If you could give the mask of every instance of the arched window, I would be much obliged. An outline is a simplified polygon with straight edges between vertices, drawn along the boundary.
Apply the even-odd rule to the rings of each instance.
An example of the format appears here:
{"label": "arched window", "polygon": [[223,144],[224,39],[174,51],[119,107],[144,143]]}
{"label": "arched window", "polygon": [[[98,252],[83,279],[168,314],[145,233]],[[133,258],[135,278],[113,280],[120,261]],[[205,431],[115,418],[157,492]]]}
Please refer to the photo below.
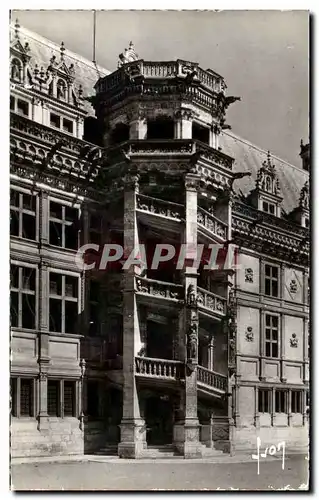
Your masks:
{"label": "arched window", "polygon": [[66,100],[66,83],[61,79],[59,79],[57,83],[57,98],[62,100]]}
{"label": "arched window", "polygon": [[11,79],[21,81],[22,75],[22,65],[20,61],[20,60],[15,58],[15,59],[12,60],[11,65]]}

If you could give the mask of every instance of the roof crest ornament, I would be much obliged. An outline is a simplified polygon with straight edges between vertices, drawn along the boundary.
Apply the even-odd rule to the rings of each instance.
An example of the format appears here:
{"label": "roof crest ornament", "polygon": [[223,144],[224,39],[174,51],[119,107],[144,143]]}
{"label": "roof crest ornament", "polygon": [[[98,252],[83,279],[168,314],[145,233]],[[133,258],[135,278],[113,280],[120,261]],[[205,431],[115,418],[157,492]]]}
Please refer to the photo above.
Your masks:
{"label": "roof crest ornament", "polygon": [[119,54],[118,67],[119,68],[121,67],[125,64],[135,61],[139,59],[139,57],[135,50],[134,45],[132,41],[130,41],[129,45],[129,49],[125,48],[124,53]]}

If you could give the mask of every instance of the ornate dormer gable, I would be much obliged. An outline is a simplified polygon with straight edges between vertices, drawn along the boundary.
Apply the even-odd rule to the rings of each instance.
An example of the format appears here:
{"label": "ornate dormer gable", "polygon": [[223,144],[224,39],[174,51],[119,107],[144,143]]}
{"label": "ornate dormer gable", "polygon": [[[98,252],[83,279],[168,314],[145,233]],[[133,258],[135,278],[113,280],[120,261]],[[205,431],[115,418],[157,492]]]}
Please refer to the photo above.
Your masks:
{"label": "ornate dormer gable", "polygon": [[129,45],[129,49],[125,48],[124,53],[119,54],[118,67],[119,68],[125,64],[135,61],[136,61],[140,58],[136,52],[133,44],[131,40],[129,44]]}
{"label": "ornate dormer gable", "polygon": [[31,57],[30,52],[30,48],[28,42],[23,45],[20,39],[19,32],[20,26],[17,19],[14,28],[14,34],[10,44],[10,77],[12,82],[17,83],[24,84],[28,83],[31,77],[29,67],[29,62]]}
{"label": "ornate dormer gable", "polygon": [[262,163],[262,167],[258,171],[256,183],[256,190],[263,191],[268,194],[275,195],[273,196],[281,197],[281,190],[278,178],[276,172],[275,165],[271,163],[271,158],[269,150],[267,156],[267,162],[266,160]]}
{"label": "ornate dormer gable", "polygon": [[281,209],[280,205],[283,199],[281,195],[281,189],[275,166],[272,162],[270,153],[268,150],[267,156],[267,160],[263,161],[261,168],[258,170],[255,188],[248,197],[254,207],[261,211],[280,217],[281,215]]}
{"label": "ornate dormer gable", "polygon": [[52,55],[46,73],[46,83],[48,87],[48,91],[49,95],[67,103],[75,105],[81,105],[82,97],[83,92],[81,87],[81,85],[76,93],[74,86],[75,78],[75,70],[73,64],[67,65],[64,57],[65,47],[62,41],[60,48],[60,59],[56,55]]}

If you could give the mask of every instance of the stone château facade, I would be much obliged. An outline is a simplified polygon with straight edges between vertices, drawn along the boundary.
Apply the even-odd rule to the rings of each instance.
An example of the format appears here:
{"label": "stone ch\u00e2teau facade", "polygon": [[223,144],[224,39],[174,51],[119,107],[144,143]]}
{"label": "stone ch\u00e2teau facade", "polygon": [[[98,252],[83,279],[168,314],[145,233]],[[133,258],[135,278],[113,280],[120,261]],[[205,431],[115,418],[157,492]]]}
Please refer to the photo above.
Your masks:
{"label": "stone ch\u00e2teau facade", "polygon": [[[16,24],[11,29],[10,69],[11,285],[11,456],[30,456],[113,452],[122,457],[155,456],[161,450],[192,458],[255,449],[257,435],[265,446],[285,440],[288,450],[308,448],[309,335],[309,145],[302,145],[300,167],[294,167],[227,131],[226,111],[238,98],[227,95],[223,77],[192,62],[181,60],[165,62],[145,61],[138,56],[132,44],[120,56],[117,70],[111,73],[25,29]],[[150,250],[158,243],[178,246],[188,243],[190,250],[199,244],[237,245],[237,270],[221,266],[211,271],[191,266],[192,252],[186,255],[187,265],[178,270],[175,262],[142,271],[139,265],[81,271],[74,260],[79,247],[89,243],[122,245],[126,254],[141,242]]]}

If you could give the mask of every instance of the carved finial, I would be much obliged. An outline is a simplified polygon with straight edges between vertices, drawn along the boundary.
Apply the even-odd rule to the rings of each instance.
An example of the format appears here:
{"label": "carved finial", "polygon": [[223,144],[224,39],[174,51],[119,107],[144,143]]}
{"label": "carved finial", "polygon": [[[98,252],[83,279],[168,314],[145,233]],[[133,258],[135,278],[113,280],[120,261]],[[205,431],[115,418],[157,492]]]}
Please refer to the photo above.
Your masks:
{"label": "carved finial", "polygon": [[61,43],[60,50],[61,60],[63,60],[64,56],[65,48],[63,40]]}
{"label": "carved finial", "polygon": [[300,143],[300,147],[302,150],[303,146],[303,139],[301,139]]}
{"label": "carved finial", "polygon": [[19,39],[17,38],[19,38],[19,33],[20,25],[18,19],[16,19],[15,26],[15,38]]}
{"label": "carved finial", "polygon": [[129,45],[129,49],[125,48],[124,53],[119,54],[119,55],[118,67],[120,67],[127,63],[137,60],[138,60],[139,57],[135,50],[134,45],[132,41],[130,41]]}
{"label": "carved finial", "polygon": [[267,162],[270,167],[271,164],[271,155],[269,150],[268,149],[267,156]]}

